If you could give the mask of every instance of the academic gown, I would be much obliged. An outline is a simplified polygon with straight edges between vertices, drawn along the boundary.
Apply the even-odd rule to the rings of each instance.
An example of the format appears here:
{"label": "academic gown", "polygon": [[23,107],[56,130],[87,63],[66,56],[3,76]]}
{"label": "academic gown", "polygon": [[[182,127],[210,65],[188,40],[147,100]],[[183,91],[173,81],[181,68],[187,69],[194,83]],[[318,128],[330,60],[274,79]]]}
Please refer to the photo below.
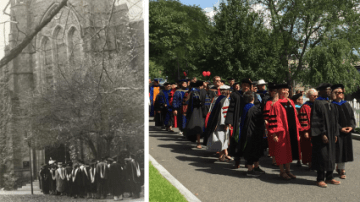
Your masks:
{"label": "academic gown", "polygon": [[[189,95],[190,97],[186,116],[188,121],[185,129],[184,132],[187,139],[193,142],[195,142],[198,134],[202,135],[203,136],[204,121],[207,111],[205,114],[204,110],[204,106],[203,103],[205,102],[206,94],[206,90],[202,89],[192,89],[192,90]],[[200,102],[200,106],[195,103],[196,102],[194,98],[195,91],[197,91],[199,95]]]}
{"label": "academic gown", "polygon": [[44,194],[49,194],[50,185],[50,181],[51,175],[50,171],[47,167],[42,170],[41,171],[40,173],[42,181],[42,190]]}
{"label": "academic gown", "polygon": [[80,168],[74,168],[72,172],[72,183],[73,181],[72,188],[72,194],[73,196],[77,196],[81,194],[82,178],[81,172]]}
{"label": "academic gown", "polygon": [[57,170],[51,169],[50,172],[50,190],[49,190],[51,194],[56,194],[56,173],[55,171]]}
{"label": "academic gown", "polygon": [[160,91],[160,86],[156,86],[152,85],[150,88],[150,100],[151,104],[150,115],[151,117],[155,115],[156,114],[154,108],[155,98],[156,100],[157,95]]}
{"label": "academic gown", "polygon": [[66,183],[65,168],[58,168],[55,173],[56,181],[56,188],[57,192],[61,193],[65,192],[66,187]]}
{"label": "academic gown", "polygon": [[336,163],[341,163],[353,161],[353,150],[351,132],[349,133],[345,133],[341,132],[341,128],[346,127],[352,127],[354,130],[356,126],[355,116],[354,118],[354,112],[348,102],[344,101],[337,103],[333,101],[332,103],[334,104],[338,111],[339,117],[338,121],[340,128],[339,127],[340,134],[338,140],[335,145],[336,145]]}
{"label": "academic gown", "polygon": [[229,129],[225,131],[225,120],[230,100],[226,97],[222,95],[218,97],[212,110],[208,122],[209,126],[205,131],[204,139],[203,144],[207,144],[207,150],[219,152],[224,150],[228,148],[229,138]]}
{"label": "academic gown", "polygon": [[92,166],[94,167],[90,167],[89,171],[90,179],[89,192],[92,193],[96,193],[97,191],[97,186],[96,171],[96,166]]}
{"label": "academic gown", "polygon": [[[265,123],[262,114],[261,108],[262,107],[253,105],[248,111],[246,115],[245,122],[244,126],[241,132],[241,136],[245,138],[243,138],[244,144],[244,158],[248,160],[253,159],[253,160],[258,159],[262,156],[264,152],[262,147],[263,135],[265,128]],[[250,106],[253,104],[249,104]]]}
{"label": "academic gown", "polygon": [[[155,100],[154,106],[154,110],[157,112],[155,115],[155,126],[164,126],[165,118],[165,117],[167,113],[167,108],[165,105],[169,104],[168,103],[167,101],[163,90],[161,90],[158,94]],[[161,113],[158,113],[159,111]]]}
{"label": "academic gown", "polygon": [[165,99],[166,105],[166,107],[164,111],[164,124],[167,128],[168,127],[172,126],[173,122],[172,111],[173,113],[172,105],[170,105],[170,99],[172,99],[171,90],[163,90],[163,95]]}
{"label": "academic gown", "polygon": [[102,162],[101,162],[97,164],[96,169],[96,175],[97,175],[96,179],[98,179],[97,188],[97,192],[99,196],[101,196],[106,197],[106,196],[108,193],[107,186],[108,172],[108,168],[106,163]]}
{"label": "academic gown", "polygon": [[[311,118],[311,110],[313,103],[311,102],[305,102],[307,103],[303,104],[301,108],[300,107],[299,120],[303,131],[300,131],[300,143],[302,155],[302,163],[305,164],[309,163],[311,162],[312,150],[311,138],[310,134]],[[304,136],[306,132],[309,133],[309,138],[305,138]]]}
{"label": "academic gown", "polygon": [[125,187],[124,181],[125,183],[124,175],[124,171],[123,167],[118,163],[116,162],[111,164],[109,172],[110,188],[110,193],[115,196],[118,196],[124,193],[124,185]]}
{"label": "academic gown", "polygon": [[186,126],[186,117],[183,112],[183,101],[185,94],[188,90],[189,89],[179,89],[174,93],[172,107],[173,105],[173,110],[177,110],[177,125],[180,131],[183,131]]}
{"label": "academic gown", "polygon": [[135,197],[139,197],[141,190],[141,188],[140,177],[144,177],[142,176],[141,175],[141,171],[139,165],[136,161],[135,159],[131,159],[131,161],[127,164],[128,168],[128,174],[130,178],[130,183],[129,185],[131,189],[131,192],[134,193]]}
{"label": "academic gown", "polygon": [[[339,136],[338,115],[338,111],[335,106],[327,101],[320,97],[314,102],[311,113],[311,125],[310,127],[312,139],[311,138],[312,144],[312,169],[322,171],[333,171],[335,168],[336,148],[335,145],[335,136]],[[323,133],[328,137],[328,143],[323,143],[322,138]]]}
{"label": "academic gown", "polygon": [[[173,103],[174,96],[175,92],[179,89],[177,88],[173,89],[172,89],[169,94],[169,104],[172,109],[172,111],[174,110]],[[172,124],[173,128],[177,128],[177,116],[173,115],[173,113],[171,113],[172,120],[173,120]]]}
{"label": "academic gown", "polygon": [[[294,104],[292,100],[288,101],[288,99],[279,99],[273,106],[270,112],[269,125],[269,129],[270,133],[278,136],[278,142],[275,142],[275,147],[274,154],[277,165],[283,164],[290,163],[294,160],[298,160],[301,159],[301,155],[299,134],[299,130],[302,130],[298,118],[296,114],[296,109]],[[273,137],[270,138],[273,139]]]}
{"label": "academic gown", "polygon": [[73,185],[72,178],[72,169],[69,165],[69,167],[66,167],[65,170],[66,182],[67,180],[66,185],[66,192],[68,196],[72,196],[72,189]]}
{"label": "academic gown", "polygon": [[272,134],[269,131],[269,127],[270,119],[269,121],[270,111],[272,107],[272,99],[266,102],[264,107],[263,110],[263,118],[268,121],[268,124],[266,125],[266,129],[268,133],[267,134],[267,139],[268,143],[269,153],[270,156],[274,156],[275,144],[275,143],[272,138]]}
{"label": "academic gown", "polygon": [[230,145],[228,149],[228,152],[230,156],[241,156],[240,152],[237,148],[239,131],[240,123],[241,119],[240,119],[242,112],[243,107],[244,109],[244,104],[243,99],[241,95],[238,91],[235,91],[230,94],[230,102],[225,123],[226,124],[230,124],[233,126],[233,130],[234,130],[232,138],[230,138]]}

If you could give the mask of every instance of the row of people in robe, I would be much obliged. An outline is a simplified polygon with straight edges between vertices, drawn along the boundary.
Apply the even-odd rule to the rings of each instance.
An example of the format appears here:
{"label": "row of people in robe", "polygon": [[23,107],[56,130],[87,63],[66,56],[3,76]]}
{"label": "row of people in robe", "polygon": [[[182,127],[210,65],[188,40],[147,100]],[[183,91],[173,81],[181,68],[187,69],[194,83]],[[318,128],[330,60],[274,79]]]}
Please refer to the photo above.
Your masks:
{"label": "row of people in robe", "polygon": [[[311,169],[317,171],[317,177],[316,184],[320,187],[327,187],[328,183],[337,185],[341,182],[334,179],[333,170],[337,171],[340,178],[345,180],[345,163],[353,160],[351,132],[355,129],[355,122],[354,113],[349,104],[344,99],[344,86],[340,84],[333,85],[327,84],[322,84],[315,89],[310,89],[305,93],[309,100],[300,107],[296,105],[298,99],[302,99],[302,94],[298,94],[290,98],[289,93],[290,85],[268,83],[269,92],[262,88],[255,94],[254,83],[249,79],[243,79],[240,83],[232,82],[230,86],[224,85],[219,76],[214,76],[214,86],[207,85],[202,81],[192,82],[187,89],[188,80],[179,80],[177,88],[172,89],[170,85],[164,85],[164,90],[160,89],[154,103],[154,113],[157,126],[166,126],[169,131],[170,126],[178,127],[183,135],[191,141],[197,141],[197,148],[202,149],[200,139],[204,138],[203,143],[209,151],[217,152],[221,161],[235,160],[235,167],[239,169],[241,157],[246,160],[245,164],[248,168],[248,176],[259,176],[265,172],[259,167],[259,158],[264,155],[264,145],[268,146],[269,154],[273,159],[273,165],[280,167],[280,178],[287,180],[297,179],[290,169],[290,163],[294,161],[301,161]],[[268,84],[262,80],[257,83]]]}
{"label": "row of people in robe", "polygon": [[61,162],[56,163],[56,162],[50,159],[49,163],[42,166],[39,172],[39,178],[40,188],[43,194],[48,194],[60,196],[66,196],[75,198],[104,199],[111,195],[117,200],[123,199],[125,191],[135,198],[140,198],[141,186],[143,185],[142,174],[138,162],[134,159],[130,157],[123,160],[118,161],[111,158],[104,158],[101,160],[94,160],[90,163],[85,163],[79,159],[74,163],[69,163],[65,164]]}

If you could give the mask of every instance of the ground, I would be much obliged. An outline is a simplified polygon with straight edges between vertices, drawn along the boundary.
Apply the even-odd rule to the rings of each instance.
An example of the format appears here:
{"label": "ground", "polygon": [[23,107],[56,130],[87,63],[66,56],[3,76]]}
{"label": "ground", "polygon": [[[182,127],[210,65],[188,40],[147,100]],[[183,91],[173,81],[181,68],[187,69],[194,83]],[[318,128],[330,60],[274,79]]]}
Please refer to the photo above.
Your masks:
{"label": "ground", "polygon": [[[65,196],[43,195],[43,194],[39,192],[35,192],[34,195],[30,195],[29,191],[0,191],[0,201],[3,202],[37,202],[41,201],[42,202],[49,202],[47,201],[55,202],[62,201],[66,202],[73,201],[87,201],[91,202],[92,201],[97,202],[114,201],[113,197],[108,195],[107,199],[101,199],[103,200],[96,199],[92,199],[78,198],[76,199]],[[144,193],[142,192],[139,199],[132,199],[127,192],[126,194],[125,192],[125,199],[120,201],[126,202],[128,201],[135,202],[143,202],[144,200]]]}
{"label": "ground", "polygon": [[[291,165],[292,173],[296,175],[298,179],[287,181],[280,179],[279,174],[279,168],[271,165],[271,159],[265,156],[260,159],[260,167],[267,172],[258,178],[251,178],[246,176],[247,169],[244,166],[244,161],[242,158],[241,169],[233,169],[234,162],[219,162],[214,153],[209,152],[204,149],[196,149],[196,144],[189,142],[182,136],[176,133],[170,133],[154,126],[154,122],[149,121],[149,151],[151,156],[197,197],[202,201],[210,202],[215,201],[301,201],[359,201],[360,195],[360,177],[357,173],[360,168],[360,141],[353,139],[354,157],[354,161],[346,164],[347,179],[341,181],[342,185],[328,185],[328,188],[320,188],[315,185],[316,177],[316,172],[308,170],[307,166],[297,167],[295,160]],[[340,180],[338,174],[334,174],[336,180]],[[154,119],[150,116],[150,120]]]}

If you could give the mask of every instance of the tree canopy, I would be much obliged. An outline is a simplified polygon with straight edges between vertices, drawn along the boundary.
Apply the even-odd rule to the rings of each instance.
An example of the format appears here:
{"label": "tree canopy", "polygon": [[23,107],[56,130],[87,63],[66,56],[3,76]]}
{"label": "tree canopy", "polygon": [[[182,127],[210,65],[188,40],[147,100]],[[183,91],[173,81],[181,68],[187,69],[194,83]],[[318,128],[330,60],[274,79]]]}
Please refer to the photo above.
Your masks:
{"label": "tree canopy", "polygon": [[[360,80],[360,75],[355,67],[359,64],[360,38],[360,25],[359,0],[330,1],[326,0],[234,0],[222,1],[217,9],[216,7],[214,19],[208,20],[201,9],[195,6],[186,6],[175,0],[159,0],[150,2],[150,58],[156,67],[162,66],[165,73],[172,72],[177,72],[177,65],[183,70],[189,70],[190,76],[200,76],[202,71],[211,71],[213,76],[218,75],[225,77],[232,77],[236,79],[249,78],[253,80],[263,79],[274,82],[285,82],[291,85],[295,82],[315,86],[323,82],[334,83],[344,83],[347,93],[357,91]],[[189,11],[199,15],[189,15]],[[197,21],[194,21],[193,16],[197,16]]]}
{"label": "tree canopy", "polygon": [[196,6],[189,6],[181,4],[178,0],[151,0],[149,4],[149,46],[150,60],[164,67],[164,71],[161,76],[169,76],[169,80],[176,80],[178,76],[178,68],[181,75],[184,70],[188,70],[195,73],[199,72],[198,63],[205,58],[205,50],[210,40],[211,32],[212,28],[207,17],[200,7]]}

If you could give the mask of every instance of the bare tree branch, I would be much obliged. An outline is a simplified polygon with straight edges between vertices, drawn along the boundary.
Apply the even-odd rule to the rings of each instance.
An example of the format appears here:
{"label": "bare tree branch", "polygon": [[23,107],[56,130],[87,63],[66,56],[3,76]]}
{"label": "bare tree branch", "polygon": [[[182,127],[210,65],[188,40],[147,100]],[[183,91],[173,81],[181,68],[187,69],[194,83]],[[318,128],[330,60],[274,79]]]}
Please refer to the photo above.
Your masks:
{"label": "bare tree branch", "polygon": [[62,0],[62,2],[55,8],[57,9],[52,10],[49,16],[46,17],[43,22],[40,23],[30,35],[26,36],[20,44],[15,47],[7,54],[0,60],[0,68],[4,66],[19,55],[27,46],[27,45],[31,43],[32,39],[52,20],[55,15],[59,13],[59,12],[63,7],[67,5],[68,0]]}

